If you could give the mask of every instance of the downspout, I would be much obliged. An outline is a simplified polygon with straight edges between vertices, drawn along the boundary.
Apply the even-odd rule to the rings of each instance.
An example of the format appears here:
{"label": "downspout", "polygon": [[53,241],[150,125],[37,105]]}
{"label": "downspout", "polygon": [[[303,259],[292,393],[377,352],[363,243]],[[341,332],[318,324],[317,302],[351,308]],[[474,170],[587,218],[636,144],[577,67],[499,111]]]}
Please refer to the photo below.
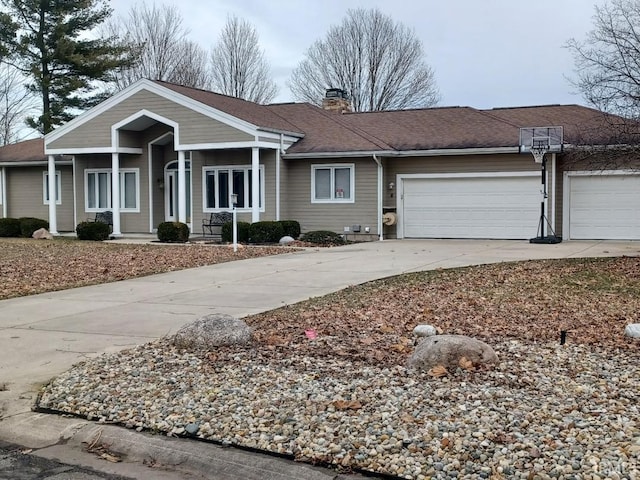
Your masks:
{"label": "downspout", "polygon": [[0,184],[0,189],[2,196],[1,200],[2,204],[3,218],[6,218],[8,213],[7,198],[6,188],[7,184],[6,177],[6,167],[2,167],[1,173]]}
{"label": "downspout", "polygon": [[283,134],[280,134],[280,145],[278,149],[276,149],[276,164],[275,168],[276,184],[276,200],[275,211],[276,221],[280,221],[281,191],[281,156],[283,149]]}
{"label": "downspout", "polygon": [[373,159],[377,165],[377,226],[379,238],[380,242],[384,239],[383,232],[383,224],[382,220],[383,214],[383,168],[382,164],[381,159],[378,158],[376,154],[373,154]]}
{"label": "downspout", "polygon": [[72,181],[73,189],[72,193],[73,195],[73,213],[74,221],[73,225],[78,225],[78,220],[77,197],[77,187],[76,183],[77,179],[76,172],[76,159],[75,154],[72,158],[72,175],[73,183]]}

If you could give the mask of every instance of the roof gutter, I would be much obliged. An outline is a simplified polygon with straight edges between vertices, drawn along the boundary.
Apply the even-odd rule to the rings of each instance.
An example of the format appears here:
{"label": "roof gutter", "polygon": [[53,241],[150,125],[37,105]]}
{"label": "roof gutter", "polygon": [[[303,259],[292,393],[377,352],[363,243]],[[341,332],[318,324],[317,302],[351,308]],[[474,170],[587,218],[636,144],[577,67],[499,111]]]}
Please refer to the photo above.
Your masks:
{"label": "roof gutter", "polygon": [[[39,160],[37,161],[20,161],[4,162],[0,161],[0,167],[25,166],[47,166],[49,161],[43,160]],[[72,160],[56,160],[56,165],[71,165],[73,164]]]}
{"label": "roof gutter", "polygon": [[365,151],[318,152],[302,153],[287,153],[285,158],[296,159],[321,158],[344,158],[377,156],[394,157],[417,157],[467,155],[520,153],[520,146],[510,146],[508,147],[495,147],[442,149],[420,150],[405,150],[401,151],[395,150]]}

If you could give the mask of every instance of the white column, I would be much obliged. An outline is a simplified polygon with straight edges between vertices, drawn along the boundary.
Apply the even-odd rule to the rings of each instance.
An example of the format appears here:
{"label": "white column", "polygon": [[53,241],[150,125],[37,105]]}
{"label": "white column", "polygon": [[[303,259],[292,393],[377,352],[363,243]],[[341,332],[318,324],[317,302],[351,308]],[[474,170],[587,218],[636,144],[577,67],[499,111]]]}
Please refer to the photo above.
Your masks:
{"label": "white column", "polygon": [[58,234],[57,229],[56,193],[56,184],[55,157],[52,155],[48,155],[48,179],[49,201],[49,230],[51,234]]}
{"label": "white column", "polygon": [[276,221],[280,221],[281,191],[281,150],[276,148],[276,170],[275,174],[276,180],[276,197],[275,201],[276,201],[275,209]]}
{"label": "white column", "polygon": [[178,185],[177,189],[178,199],[178,221],[183,223],[187,223],[186,204],[186,178],[185,155],[185,151],[178,151]]}
{"label": "white column", "polygon": [[112,153],[112,196],[111,200],[113,217],[113,221],[112,236],[121,236],[120,213],[120,186],[119,163],[119,153]]}
{"label": "white column", "polygon": [[259,174],[259,147],[252,147],[252,174],[251,183],[253,204],[252,207],[252,223],[258,222],[260,219],[260,214],[259,212],[260,208],[259,199],[260,201]]}

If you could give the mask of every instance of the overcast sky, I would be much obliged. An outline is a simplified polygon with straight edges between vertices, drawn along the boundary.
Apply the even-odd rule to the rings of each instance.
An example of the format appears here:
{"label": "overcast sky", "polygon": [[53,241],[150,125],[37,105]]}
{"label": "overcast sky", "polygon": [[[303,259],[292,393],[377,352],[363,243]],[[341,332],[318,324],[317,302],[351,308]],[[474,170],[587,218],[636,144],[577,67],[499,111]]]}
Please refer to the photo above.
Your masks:
{"label": "overcast sky", "polygon": [[[591,0],[537,0],[530,2],[519,0],[183,0],[175,3],[181,11],[185,25],[190,31],[190,38],[207,50],[213,45],[229,14],[236,15],[247,20],[255,26],[279,87],[278,102],[293,101],[286,83],[292,69],[297,65],[312,42],[324,36],[330,26],[340,22],[349,8],[377,8],[413,29],[422,41],[427,61],[434,70],[438,86],[442,95],[441,106],[465,105],[480,108],[550,104],[585,103],[566,78],[573,76],[573,59],[564,45],[569,38],[583,39],[591,28],[595,2]],[[110,0],[116,14],[125,14],[130,10],[131,0]]]}

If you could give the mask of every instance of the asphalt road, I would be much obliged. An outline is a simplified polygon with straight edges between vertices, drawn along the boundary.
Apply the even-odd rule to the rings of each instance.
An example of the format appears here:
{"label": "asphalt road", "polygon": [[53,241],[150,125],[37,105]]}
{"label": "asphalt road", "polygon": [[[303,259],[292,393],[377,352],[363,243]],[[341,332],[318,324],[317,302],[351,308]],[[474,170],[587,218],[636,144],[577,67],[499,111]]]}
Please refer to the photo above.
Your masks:
{"label": "asphalt road", "polygon": [[132,480],[128,477],[108,474],[77,466],[60,463],[56,461],[43,458],[28,453],[20,447],[0,442],[0,480]]}

